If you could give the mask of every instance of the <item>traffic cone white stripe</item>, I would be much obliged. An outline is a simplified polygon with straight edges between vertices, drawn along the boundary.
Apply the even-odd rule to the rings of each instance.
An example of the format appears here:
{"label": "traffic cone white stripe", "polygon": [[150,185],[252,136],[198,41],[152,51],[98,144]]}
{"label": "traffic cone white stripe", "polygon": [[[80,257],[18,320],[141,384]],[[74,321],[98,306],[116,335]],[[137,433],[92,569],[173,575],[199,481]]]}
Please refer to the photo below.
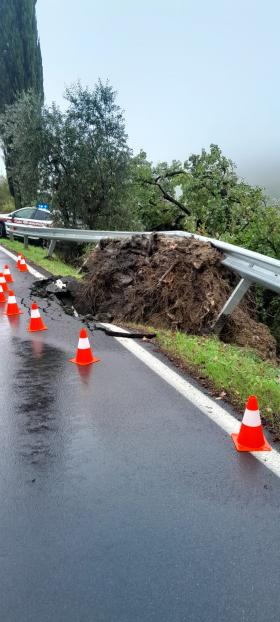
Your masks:
{"label": "traffic cone white stripe", "polygon": [[259,410],[254,411],[248,410],[246,407],[244,414],[242,422],[245,425],[249,427],[256,427],[261,426],[261,420]]}
{"label": "traffic cone white stripe", "polygon": [[4,276],[8,275],[9,277],[10,273],[10,270],[8,268],[4,268],[3,272]]}
{"label": "traffic cone white stripe", "polygon": [[90,349],[90,345],[89,340],[88,338],[81,338],[80,336],[78,344],[78,349],[84,349],[82,350],[89,349]]}
{"label": "traffic cone white stripe", "polygon": [[9,296],[8,299],[8,304],[16,304],[16,300],[15,296]]}
{"label": "traffic cone white stripe", "polygon": [[36,318],[40,318],[40,314],[39,309],[32,309],[31,312],[31,318],[35,319]]}
{"label": "traffic cone white stripe", "polygon": [[1,276],[0,279],[0,284],[5,283],[6,283],[6,280],[4,276]]}

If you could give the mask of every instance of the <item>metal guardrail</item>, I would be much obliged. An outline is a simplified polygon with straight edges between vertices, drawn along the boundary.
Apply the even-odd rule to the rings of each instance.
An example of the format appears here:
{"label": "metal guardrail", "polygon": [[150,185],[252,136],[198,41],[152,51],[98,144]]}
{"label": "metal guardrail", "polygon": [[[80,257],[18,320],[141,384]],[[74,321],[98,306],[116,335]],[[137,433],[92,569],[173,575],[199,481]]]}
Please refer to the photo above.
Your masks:
{"label": "metal guardrail", "polygon": [[[172,237],[182,237],[193,238],[205,242],[209,242],[224,253],[222,264],[240,276],[241,279],[220,313],[213,328],[216,333],[220,332],[225,322],[227,316],[231,314],[234,309],[252,284],[256,284],[280,294],[280,261],[276,259],[218,240],[183,231],[164,231],[157,234]],[[137,235],[151,235],[155,232],[117,231],[94,231],[90,230],[36,227],[12,223],[6,223],[6,230],[12,240],[14,234],[23,236],[25,247],[28,247],[28,238],[38,238],[51,241],[47,256],[51,257],[57,241],[84,242],[97,242],[103,239],[120,239]]]}
{"label": "metal guardrail", "polygon": [[86,243],[95,242],[108,238],[113,239],[119,239],[129,237],[136,234],[143,234],[143,232],[121,231],[96,231],[77,229],[71,229],[47,227],[41,227],[29,226],[13,223],[6,223],[5,225],[7,233],[12,240],[15,233],[23,237],[26,249],[28,246],[28,238],[37,238],[50,241],[50,245],[48,251],[48,257],[51,257],[56,245],[56,241],[65,241],[81,243],[82,242]]}
{"label": "metal guardrail", "polygon": [[29,238],[36,238],[59,241],[88,242],[92,242],[107,238],[118,239],[127,237],[138,234],[141,235],[146,232],[124,231],[103,231],[99,230],[97,231],[78,229],[71,229],[48,227],[44,227],[26,226],[21,224],[11,223],[4,223],[9,236],[14,234]]}

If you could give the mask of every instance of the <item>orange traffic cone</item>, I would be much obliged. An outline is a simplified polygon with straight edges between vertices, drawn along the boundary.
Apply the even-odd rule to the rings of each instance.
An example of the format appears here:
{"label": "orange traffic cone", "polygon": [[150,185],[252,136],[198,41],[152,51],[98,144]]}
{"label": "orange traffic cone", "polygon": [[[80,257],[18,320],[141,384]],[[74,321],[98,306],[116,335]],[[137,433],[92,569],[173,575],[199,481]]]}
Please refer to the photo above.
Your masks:
{"label": "orange traffic cone", "polygon": [[3,274],[7,283],[12,283],[13,281],[14,283],[13,278],[10,272],[9,266],[6,264],[4,267]]}
{"label": "orange traffic cone", "polygon": [[269,451],[272,449],[264,437],[257,398],[254,396],[249,396],[240,429],[239,434],[231,434],[233,440],[237,450],[246,452],[257,451]]}
{"label": "orange traffic cone", "polygon": [[44,323],[40,315],[39,308],[38,310],[38,305],[35,303],[33,303],[31,309],[31,316],[28,331],[30,332],[34,332],[38,331],[47,330],[47,328]]}
{"label": "orange traffic cone", "polygon": [[77,349],[75,358],[70,359],[70,361],[79,365],[87,365],[92,363],[96,363],[101,360],[94,357],[92,352],[88,338],[86,329],[84,327],[80,332],[80,336]]}
{"label": "orange traffic cone", "polygon": [[13,291],[11,289],[8,294],[8,300],[6,309],[5,314],[9,316],[21,314],[22,312],[19,308],[17,304],[15,296]]}
{"label": "orange traffic cone", "polygon": [[5,278],[3,274],[4,273],[0,273],[0,285],[1,285],[4,292],[7,291],[8,291],[8,286]]}
{"label": "orange traffic cone", "polygon": [[25,261],[25,258],[22,256],[20,260],[19,269],[20,272],[24,272],[29,270],[28,269],[27,265]]}
{"label": "orange traffic cone", "polygon": [[23,254],[19,253],[17,258],[17,262],[16,267],[18,270],[20,267],[20,261],[22,257],[22,255]]}
{"label": "orange traffic cone", "polygon": [[6,303],[6,300],[5,295],[3,291],[2,285],[0,283],[0,303]]}

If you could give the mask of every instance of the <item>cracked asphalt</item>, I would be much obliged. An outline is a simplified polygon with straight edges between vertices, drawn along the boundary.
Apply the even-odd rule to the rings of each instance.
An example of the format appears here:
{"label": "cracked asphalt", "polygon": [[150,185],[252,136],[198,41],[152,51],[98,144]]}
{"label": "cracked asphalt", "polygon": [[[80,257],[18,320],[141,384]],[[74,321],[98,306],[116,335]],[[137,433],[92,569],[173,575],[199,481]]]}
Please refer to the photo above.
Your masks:
{"label": "cracked asphalt", "polygon": [[31,275],[18,273],[13,262],[0,250],[0,265],[8,262],[15,277],[14,290],[24,314],[11,322],[0,308],[0,479],[1,493],[0,516],[0,619],[4,622],[246,622],[280,621],[280,551],[279,546],[280,480],[249,454],[237,454],[228,436],[196,408],[112,338],[101,332],[90,334],[90,340],[101,363],[82,370],[67,361],[75,353],[81,324],[78,320],[65,314],[58,303],[37,299],[49,331],[30,335],[27,331],[29,299],[29,288],[34,279]]}

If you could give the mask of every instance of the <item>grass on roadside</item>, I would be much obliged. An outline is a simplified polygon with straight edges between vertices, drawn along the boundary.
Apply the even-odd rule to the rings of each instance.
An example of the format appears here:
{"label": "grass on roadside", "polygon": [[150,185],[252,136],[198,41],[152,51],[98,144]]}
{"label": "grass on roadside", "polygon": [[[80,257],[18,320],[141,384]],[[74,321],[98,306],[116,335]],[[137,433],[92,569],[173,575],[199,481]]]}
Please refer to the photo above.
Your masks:
{"label": "grass on roadside", "polygon": [[223,396],[242,412],[247,399],[250,394],[255,394],[258,399],[263,418],[268,424],[276,438],[280,439],[280,368],[264,360],[251,350],[222,342],[216,337],[200,337],[177,332],[156,329],[156,341],[163,351],[170,355],[187,370],[191,372],[195,377],[206,380],[216,393]]}
{"label": "grass on roadside", "polygon": [[0,244],[8,249],[17,253],[21,251],[26,259],[34,262],[38,266],[40,266],[49,272],[54,275],[69,276],[80,278],[81,276],[78,272],[78,270],[64,262],[54,254],[53,254],[52,258],[46,259],[47,249],[31,243],[28,249],[25,249],[23,243],[19,241],[12,241],[1,238],[0,240]]}

